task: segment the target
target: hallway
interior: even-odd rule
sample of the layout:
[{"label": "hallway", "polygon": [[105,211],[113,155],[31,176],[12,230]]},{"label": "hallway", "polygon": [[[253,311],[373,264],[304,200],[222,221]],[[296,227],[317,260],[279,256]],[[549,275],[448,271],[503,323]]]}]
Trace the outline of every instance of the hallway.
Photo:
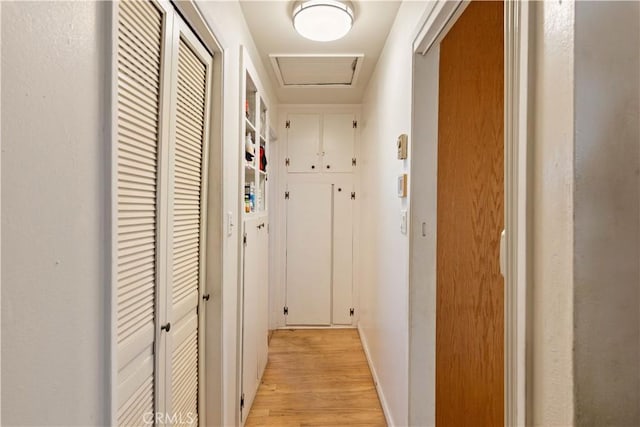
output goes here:
[{"label": "hallway", "polygon": [[270,343],[268,365],[245,426],[353,425],[386,426],[385,420],[357,331],[353,329],[308,330],[275,330]]}]

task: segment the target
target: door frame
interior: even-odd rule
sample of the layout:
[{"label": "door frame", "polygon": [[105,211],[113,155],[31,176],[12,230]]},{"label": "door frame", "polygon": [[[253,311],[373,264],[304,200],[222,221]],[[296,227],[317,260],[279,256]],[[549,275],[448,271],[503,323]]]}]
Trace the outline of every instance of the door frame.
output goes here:
[{"label": "door frame", "polygon": [[[505,63],[504,133],[505,237],[501,244],[501,269],[505,278],[504,387],[505,425],[525,425],[528,411],[527,388],[528,337],[530,333],[530,300],[527,296],[530,273],[530,237],[528,231],[530,218],[529,191],[530,156],[528,152],[529,148],[529,61],[532,6],[530,2],[505,0],[505,43],[504,47]],[[461,15],[470,2],[466,0],[438,0],[425,13],[421,20],[413,43],[412,124],[412,133],[418,141],[424,134],[433,135],[433,129],[425,130],[425,120],[416,119],[416,111],[430,109],[424,105],[431,94],[426,92],[429,85],[418,84],[416,71],[419,67],[416,57],[436,52],[442,40]],[[410,328],[409,334],[410,350],[410,360],[419,352],[427,348],[433,355],[423,355],[431,369],[435,370],[435,325],[426,325],[423,330]],[[420,286],[427,288],[427,302],[413,300],[409,302],[410,325],[413,316],[433,305],[436,297],[435,274],[418,283],[411,273],[415,263],[410,262],[410,294]],[[426,394],[433,400],[427,404],[427,418],[433,417],[431,424],[435,423],[435,372],[430,372],[431,383],[425,386],[434,390]],[[414,255],[415,232],[419,231],[421,225],[416,213],[411,211],[410,260]],[[424,163],[424,159],[415,159],[411,156],[411,184],[417,177],[416,166]],[[436,218],[429,218],[431,232],[436,226]],[[410,384],[409,393],[411,402],[416,391]],[[437,170],[429,171],[437,184]],[[408,414],[411,420],[413,409],[410,402]],[[436,81],[437,86],[438,73],[428,76]],[[410,205],[414,196],[415,191],[410,191]],[[416,385],[423,393],[425,385]]]}]

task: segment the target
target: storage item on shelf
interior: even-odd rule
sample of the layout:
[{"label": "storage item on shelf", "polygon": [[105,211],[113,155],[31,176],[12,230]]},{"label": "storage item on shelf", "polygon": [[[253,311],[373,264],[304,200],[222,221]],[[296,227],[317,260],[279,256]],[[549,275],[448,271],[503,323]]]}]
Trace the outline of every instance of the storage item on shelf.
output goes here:
[{"label": "storage item on shelf", "polygon": [[253,165],[254,161],[255,153],[255,146],[252,135],[251,133],[247,133],[245,143],[245,160]]},{"label": "storage item on shelf", "polygon": [[265,148],[264,146],[260,146],[260,154],[259,165],[260,171],[266,172],[267,161]]}]

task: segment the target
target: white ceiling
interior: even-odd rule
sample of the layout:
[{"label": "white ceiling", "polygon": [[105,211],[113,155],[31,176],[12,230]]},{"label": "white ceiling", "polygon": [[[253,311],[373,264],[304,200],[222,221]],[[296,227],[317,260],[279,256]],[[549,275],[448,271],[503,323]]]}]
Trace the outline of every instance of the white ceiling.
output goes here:
[{"label": "white ceiling", "polygon": [[[291,18],[293,1],[256,1],[240,0],[244,15],[272,84],[275,89],[280,103],[287,104],[342,103],[360,103],[366,86],[374,69],[400,4],[400,0],[389,0],[385,1],[367,0],[353,1],[355,18],[352,30],[341,40],[330,42],[317,42],[305,39],[295,31]],[[349,88],[285,88],[280,86],[269,58],[270,54],[365,54],[356,85]]]}]

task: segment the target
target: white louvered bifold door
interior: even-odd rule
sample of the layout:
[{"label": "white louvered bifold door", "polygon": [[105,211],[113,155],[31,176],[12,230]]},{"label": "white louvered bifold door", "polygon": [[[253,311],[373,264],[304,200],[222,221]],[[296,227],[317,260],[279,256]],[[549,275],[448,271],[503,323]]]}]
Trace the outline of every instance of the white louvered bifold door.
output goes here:
[{"label": "white louvered bifold door", "polygon": [[143,417],[156,411],[155,325],[157,313],[156,305],[158,280],[158,193],[161,99],[163,56],[163,32],[167,12],[154,3],[145,1],[122,1],[117,4],[117,43],[116,47],[117,87],[117,167],[117,213],[114,225],[117,231],[116,282],[116,356],[117,382],[116,386],[117,424],[123,426],[145,425]]},{"label": "white louvered bifold door", "polygon": [[170,232],[169,266],[170,290],[167,296],[167,311],[172,324],[167,351],[167,360],[170,364],[167,375],[170,391],[167,396],[170,413],[179,418],[177,424],[197,425],[199,400],[199,353],[200,306],[204,274],[202,270],[204,242],[203,167],[206,163],[206,141],[208,134],[208,85],[211,69],[211,57],[183,22],[176,18],[174,34],[174,83],[172,103],[172,125],[170,149],[170,208],[169,218]]}]

